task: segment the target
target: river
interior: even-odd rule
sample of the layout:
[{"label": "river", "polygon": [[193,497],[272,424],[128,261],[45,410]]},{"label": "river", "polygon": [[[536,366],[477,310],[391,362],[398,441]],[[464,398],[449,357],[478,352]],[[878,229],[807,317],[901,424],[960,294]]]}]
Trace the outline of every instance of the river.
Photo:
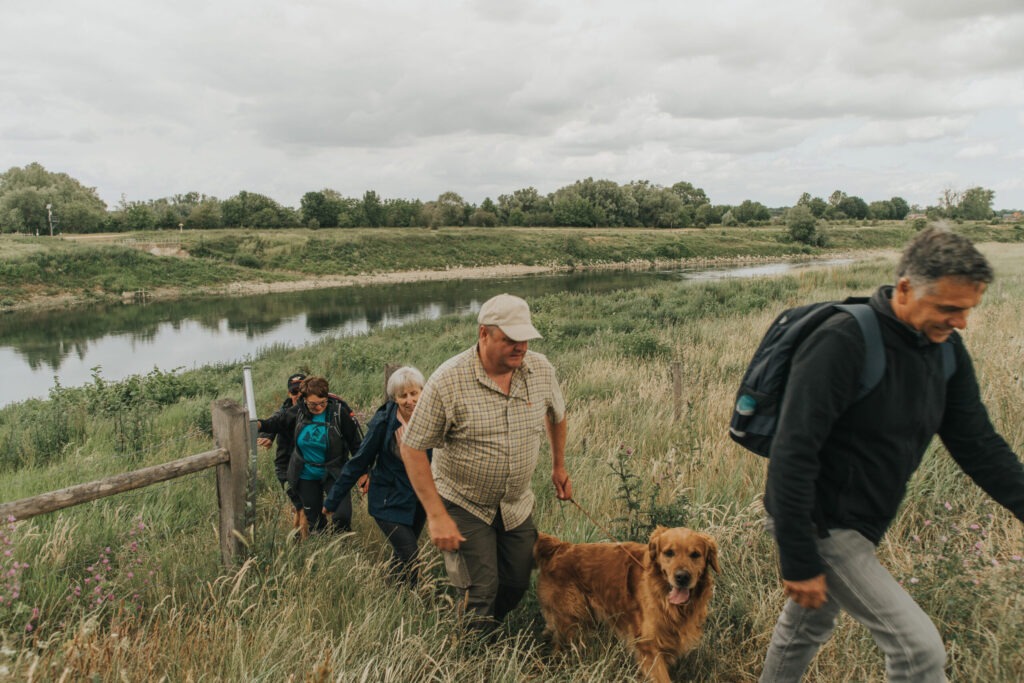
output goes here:
[{"label": "river", "polygon": [[158,368],[163,371],[248,359],[271,345],[300,346],[327,336],[351,336],[421,320],[476,312],[483,301],[498,293],[510,292],[526,298],[557,292],[599,292],[644,286],[660,280],[699,280],[776,275],[798,268],[850,262],[844,259],[821,262],[777,263],[731,268],[625,271],[602,270],[473,280],[456,280],[337,288],[242,297],[207,298],[142,304],[118,304],[58,311],[9,313],[0,317],[0,365],[3,369],[3,381],[0,385],[0,406],[31,398],[45,398],[57,380],[65,387],[87,384],[96,368],[105,380],[114,381]]}]

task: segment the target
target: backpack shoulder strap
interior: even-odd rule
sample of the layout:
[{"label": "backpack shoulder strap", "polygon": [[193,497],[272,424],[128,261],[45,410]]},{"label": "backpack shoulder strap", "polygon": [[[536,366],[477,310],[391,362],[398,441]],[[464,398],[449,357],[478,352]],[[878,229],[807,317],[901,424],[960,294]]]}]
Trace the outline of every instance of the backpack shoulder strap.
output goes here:
[{"label": "backpack shoulder strap", "polygon": [[949,380],[956,371],[956,361],[954,349],[950,339],[941,344],[942,350],[942,357],[944,376],[945,379],[948,383]]},{"label": "backpack shoulder strap", "polygon": [[856,303],[854,304],[840,304],[835,307],[852,315],[857,322],[860,328],[865,341],[865,363],[861,378],[860,388],[856,400],[862,399],[878,385],[882,378],[885,368],[885,356],[883,343],[876,313],[868,304]]}]

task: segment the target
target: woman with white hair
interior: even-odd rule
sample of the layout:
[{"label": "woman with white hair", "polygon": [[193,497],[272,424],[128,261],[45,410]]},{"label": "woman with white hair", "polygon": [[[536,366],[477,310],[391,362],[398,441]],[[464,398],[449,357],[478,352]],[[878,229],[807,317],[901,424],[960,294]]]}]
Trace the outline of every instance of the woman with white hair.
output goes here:
[{"label": "woman with white hair", "polygon": [[413,367],[405,366],[394,371],[387,382],[388,401],[378,409],[368,425],[365,438],[354,456],[347,462],[324,504],[324,512],[332,512],[348,494],[351,488],[369,472],[368,511],[392,545],[394,552],[391,562],[391,570],[411,587],[416,585],[418,574],[416,564],[419,536],[425,524],[426,515],[408,478],[399,450],[403,432],[419,399],[425,381],[421,372]]}]

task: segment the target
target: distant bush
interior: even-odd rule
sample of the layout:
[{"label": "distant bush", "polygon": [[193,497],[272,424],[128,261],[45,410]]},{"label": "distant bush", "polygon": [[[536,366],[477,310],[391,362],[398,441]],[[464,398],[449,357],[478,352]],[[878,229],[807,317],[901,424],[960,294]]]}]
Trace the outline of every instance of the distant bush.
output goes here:
[{"label": "distant bush", "polygon": [[789,234],[794,241],[813,246],[818,246],[819,236],[817,229],[817,219],[808,207],[803,205],[798,205],[789,210],[787,216],[787,223]]}]

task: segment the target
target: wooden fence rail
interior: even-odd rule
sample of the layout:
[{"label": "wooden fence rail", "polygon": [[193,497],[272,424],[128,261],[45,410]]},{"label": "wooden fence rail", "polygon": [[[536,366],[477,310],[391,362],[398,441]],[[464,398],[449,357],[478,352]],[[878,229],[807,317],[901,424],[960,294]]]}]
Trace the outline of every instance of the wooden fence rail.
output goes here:
[{"label": "wooden fence rail", "polygon": [[218,447],[213,450],[166,463],[116,475],[15,501],[0,504],[0,520],[10,517],[21,520],[188,475],[216,466],[217,496],[220,515],[219,536],[222,559],[227,566],[231,564],[243,553],[253,531],[245,528],[245,506],[249,459],[248,417],[246,411],[230,399],[221,399],[211,403],[212,420],[214,439]]}]

